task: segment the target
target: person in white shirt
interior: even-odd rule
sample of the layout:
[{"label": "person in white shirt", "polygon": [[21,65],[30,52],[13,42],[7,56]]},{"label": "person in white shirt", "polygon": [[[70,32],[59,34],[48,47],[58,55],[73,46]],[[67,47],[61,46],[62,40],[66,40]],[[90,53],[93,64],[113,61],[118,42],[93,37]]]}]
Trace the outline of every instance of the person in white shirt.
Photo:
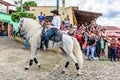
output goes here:
[{"label": "person in white shirt", "polygon": [[69,30],[68,32],[67,28],[64,28],[64,30],[62,30],[63,35],[64,34],[68,34]]},{"label": "person in white shirt", "polygon": [[53,10],[53,11],[50,12],[53,13],[53,19],[51,23],[49,22],[50,23],[46,23],[46,25],[51,25],[49,30],[46,32],[44,38],[45,36],[45,45],[47,49],[48,47],[49,38],[59,30],[61,25],[61,22],[58,11],[57,10]]}]

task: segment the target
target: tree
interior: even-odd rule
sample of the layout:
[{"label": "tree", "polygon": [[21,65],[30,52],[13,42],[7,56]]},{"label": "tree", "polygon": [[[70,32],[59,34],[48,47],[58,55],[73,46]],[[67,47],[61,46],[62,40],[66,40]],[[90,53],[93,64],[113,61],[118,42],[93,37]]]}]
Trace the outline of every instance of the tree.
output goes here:
[{"label": "tree", "polygon": [[19,22],[20,18],[23,17],[29,18],[36,19],[36,15],[35,17],[32,13],[20,12],[15,12],[17,13],[13,13],[11,14],[12,20],[12,21],[17,22]]},{"label": "tree", "polygon": [[19,0],[14,2],[17,6],[16,10],[18,11],[16,12],[11,14],[12,20],[15,22],[19,22],[20,18],[23,17],[29,18],[36,19],[36,15],[35,17],[32,13],[25,12],[28,11],[30,6],[37,6],[37,3],[33,1],[24,2],[23,7],[23,11],[21,10],[21,6],[18,5],[21,5],[21,1],[23,0]]},{"label": "tree", "polygon": [[[23,12],[30,10],[29,9],[29,7],[33,6],[37,6],[37,3],[34,1],[26,1],[28,2],[24,2],[23,5]],[[20,5],[21,1],[21,0],[13,2],[18,6],[17,7],[16,9],[19,13],[21,11],[21,7],[19,6],[18,5]]]},{"label": "tree", "polygon": [[25,2],[23,5],[23,7],[25,10],[29,10],[29,7],[34,6],[34,7],[37,6],[37,3],[33,1],[27,1],[29,2]]}]

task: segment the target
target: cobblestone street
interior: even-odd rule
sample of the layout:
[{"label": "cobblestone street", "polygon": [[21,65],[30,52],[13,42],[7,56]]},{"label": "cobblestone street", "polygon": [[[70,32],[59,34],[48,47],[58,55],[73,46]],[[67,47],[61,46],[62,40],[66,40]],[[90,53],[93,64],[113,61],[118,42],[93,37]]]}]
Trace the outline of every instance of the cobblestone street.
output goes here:
[{"label": "cobblestone street", "polygon": [[38,53],[38,60],[41,64],[41,68],[39,69],[35,64],[29,69],[31,70],[25,71],[24,68],[28,63],[30,56],[30,50],[24,50],[24,45],[17,43],[13,38],[9,37],[0,37],[0,80],[120,80],[120,62],[101,61],[100,62],[97,58],[95,61],[90,61],[84,60],[84,67],[83,71],[81,75],[77,77],[76,74],[76,70],[73,62],[71,62],[71,63],[66,73],[67,74],[61,74],[63,68],[65,64],[65,60],[63,56],[62,55],[57,53],[49,52],[44,53],[44,52],[39,50]]}]

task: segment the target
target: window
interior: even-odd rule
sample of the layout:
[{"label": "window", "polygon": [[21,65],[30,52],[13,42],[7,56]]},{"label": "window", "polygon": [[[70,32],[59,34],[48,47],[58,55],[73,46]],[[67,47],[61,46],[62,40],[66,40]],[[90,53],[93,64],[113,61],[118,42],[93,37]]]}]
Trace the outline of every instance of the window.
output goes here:
[{"label": "window", "polygon": [[31,11],[36,11],[36,9],[31,9]]}]

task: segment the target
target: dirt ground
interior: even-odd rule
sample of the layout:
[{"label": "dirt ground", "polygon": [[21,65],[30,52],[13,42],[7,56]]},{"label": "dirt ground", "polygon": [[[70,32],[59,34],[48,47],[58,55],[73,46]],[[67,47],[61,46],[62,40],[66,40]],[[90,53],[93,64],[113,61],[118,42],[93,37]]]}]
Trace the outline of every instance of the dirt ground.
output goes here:
[{"label": "dirt ground", "polygon": [[30,50],[24,50],[24,45],[17,43],[13,38],[9,37],[0,37],[0,80],[120,80],[120,62],[101,61],[100,62],[97,58],[95,61],[89,61],[85,60],[84,62],[84,66],[83,71],[81,75],[77,77],[76,74],[76,70],[73,62],[71,60],[71,63],[66,73],[67,74],[61,74],[63,68],[65,63],[65,59],[63,55],[57,53],[49,52],[44,52],[39,50],[38,53],[38,60],[41,64],[41,68],[38,68],[35,63],[30,69],[31,70],[25,71],[24,68],[28,63],[30,56]]}]

